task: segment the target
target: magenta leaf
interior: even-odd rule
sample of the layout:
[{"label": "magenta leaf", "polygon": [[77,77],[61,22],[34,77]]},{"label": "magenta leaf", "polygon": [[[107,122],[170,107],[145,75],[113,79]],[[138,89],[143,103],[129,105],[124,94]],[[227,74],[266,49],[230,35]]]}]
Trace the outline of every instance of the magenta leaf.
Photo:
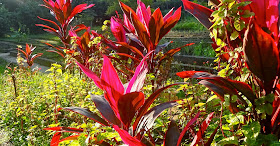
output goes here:
[{"label": "magenta leaf", "polygon": [[116,131],[118,132],[124,143],[130,146],[145,146],[145,144],[144,144],[134,137],[131,136],[131,134],[130,136],[128,132],[119,128],[119,127],[115,125],[113,126]]},{"label": "magenta leaf", "polygon": [[115,114],[107,100],[102,96],[95,95],[91,95],[92,99],[95,104],[96,107],[104,118],[109,122],[115,125],[121,126],[119,125],[121,125],[121,121],[117,118]]},{"label": "magenta leaf", "polygon": [[180,137],[180,132],[179,128],[176,123],[176,122],[172,120],[170,123],[164,139],[164,143],[163,146],[176,146],[178,141],[179,135]]},{"label": "magenta leaf", "polygon": [[202,24],[208,29],[212,26],[212,22],[210,22],[211,15],[213,11],[213,10],[210,9],[200,5],[192,2],[188,0],[182,0],[185,10],[186,10],[190,13],[195,17],[196,17],[198,21]]},{"label": "magenta leaf", "polygon": [[95,113],[91,112],[90,110],[86,108],[76,107],[67,107],[62,109],[67,110],[68,110],[82,115],[87,117],[105,126],[109,126],[109,125],[105,120],[100,117]]},{"label": "magenta leaf", "polygon": [[111,62],[107,56],[103,55],[103,66],[101,76],[101,84],[103,88],[106,92],[105,93],[105,97],[109,103],[115,113],[117,117],[119,117],[118,112],[117,103],[119,99],[124,93],[124,89],[123,85],[120,80],[116,71]]},{"label": "magenta leaf", "polygon": [[148,71],[148,66],[146,61],[145,60],[150,53],[145,56],[137,67],[133,76],[128,85],[127,90],[126,88],[126,93],[135,92],[139,92],[142,88],[143,87],[146,76],[146,74]]},{"label": "magenta leaf", "polygon": [[88,77],[92,79],[97,86],[101,89],[103,89],[102,85],[101,87],[101,82],[100,78],[93,73],[92,70],[89,69],[83,65],[78,62],[76,62],[77,64],[80,68]]},{"label": "magenta leaf", "polygon": [[126,42],[125,29],[124,31],[123,25],[115,20],[113,16],[111,19],[111,30],[113,35],[114,35],[118,42]]}]

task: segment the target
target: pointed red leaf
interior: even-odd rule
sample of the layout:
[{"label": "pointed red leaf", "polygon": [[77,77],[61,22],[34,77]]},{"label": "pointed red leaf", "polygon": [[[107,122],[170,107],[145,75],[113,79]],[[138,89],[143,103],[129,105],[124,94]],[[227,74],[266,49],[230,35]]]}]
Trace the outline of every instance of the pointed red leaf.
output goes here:
[{"label": "pointed red leaf", "polygon": [[68,18],[68,19],[72,19],[72,17],[73,17],[77,14],[82,12],[84,10],[90,8],[94,6],[94,4],[91,4],[87,6],[87,4],[81,4],[77,6],[76,6],[72,11]]},{"label": "pointed red leaf", "polygon": [[175,85],[184,84],[186,83],[174,83],[176,84],[172,84],[161,88],[156,91],[150,95],[146,101],[145,101],[144,105],[140,108],[135,121],[133,125],[133,131],[135,131],[138,126],[138,124],[140,121],[140,120],[150,107],[153,102],[160,94],[162,92],[166,89],[171,87]]},{"label": "pointed red leaf", "polygon": [[137,8],[136,13],[139,19],[145,26],[148,31],[148,27],[149,23],[151,17],[149,12],[148,10],[149,6],[147,9],[144,3],[140,0],[137,0],[138,7]]},{"label": "pointed red leaf", "polygon": [[118,112],[117,103],[119,99],[124,93],[124,88],[122,83],[121,82],[115,69],[108,57],[104,55],[103,58],[103,66],[101,76],[101,84],[103,88],[106,92],[105,93],[105,97],[110,104],[115,113],[119,118]]},{"label": "pointed red leaf", "polygon": [[97,86],[101,89],[103,89],[102,85],[101,87],[101,82],[100,78],[93,73],[92,70],[89,69],[83,65],[78,62],[76,62],[80,68],[87,76],[93,80],[96,85]]},{"label": "pointed red leaf", "polygon": [[181,16],[181,7],[179,7],[174,13],[174,14],[165,21],[163,27],[162,27],[160,32],[159,39],[160,40],[176,25],[179,20]]},{"label": "pointed red leaf", "polygon": [[134,13],[130,13],[131,21],[135,29],[137,35],[142,44],[148,51],[149,52],[151,48],[150,47],[150,41],[149,37],[150,39],[149,33],[147,29],[144,25]]},{"label": "pointed red leaf", "polygon": [[[141,51],[138,51],[140,50],[135,47],[128,44],[124,42],[116,42],[122,46],[120,47],[124,47],[130,50],[136,54],[142,56],[140,57],[144,57],[144,56]],[[119,48],[122,49],[124,48]]]},{"label": "pointed red leaf", "polygon": [[212,26],[212,22],[210,22],[211,15],[213,11],[213,10],[210,9],[200,5],[192,2],[188,0],[182,0],[184,7],[184,9],[188,11],[190,13],[195,17],[196,17],[197,20],[208,29]]},{"label": "pointed red leaf", "polygon": [[180,146],[182,139],[185,134],[191,125],[193,125],[200,115],[200,112],[198,112],[194,118],[190,120],[184,128],[180,135],[179,140],[178,138],[177,146]]},{"label": "pointed red leaf", "polygon": [[150,36],[151,40],[154,45],[157,45],[159,42],[160,31],[162,27],[164,24],[164,22],[162,14],[159,8],[157,8],[154,12],[149,22],[149,28]]},{"label": "pointed red leaf", "polygon": [[122,24],[116,21],[115,21],[114,17],[111,17],[111,30],[113,35],[114,35],[118,42],[126,42],[126,40],[125,31]]},{"label": "pointed red leaf", "polygon": [[279,3],[279,0],[271,0],[267,1],[263,0],[252,0],[252,3],[248,6],[252,9],[250,10],[255,13],[255,20],[256,22],[261,28],[266,27],[270,30],[275,38],[279,37],[278,36],[279,30],[278,22],[279,16],[279,11],[278,7]]},{"label": "pointed red leaf", "polygon": [[123,130],[118,127],[118,126],[115,125],[113,126],[116,131],[118,132],[124,143],[130,146],[145,146],[145,144],[144,144],[134,137],[130,136],[128,132]]},{"label": "pointed red leaf", "polygon": [[121,97],[118,101],[118,107],[120,115],[121,120],[124,124],[127,129],[129,128],[132,121],[132,120],[136,114],[137,110],[144,104],[144,94],[141,92],[131,92],[133,93],[128,93],[122,96]]},{"label": "pointed red leaf", "polygon": [[141,62],[138,58],[137,60],[137,58],[125,53],[116,53],[117,55],[127,57],[133,60],[133,61],[138,63]]},{"label": "pointed red leaf", "polygon": [[272,89],[273,81],[278,73],[279,69],[279,52],[274,40],[273,39],[270,35],[265,32],[255,23],[250,26],[250,28],[246,31],[244,40],[243,44],[245,45],[243,46],[245,57],[246,63],[249,69],[259,78],[264,81],[264,83],[266,87],[266,91],[268,92]]},{"label": "pointed red leaf", "polygon": [[58,146],[60,141],[60,136],[61,138],[62,134],[61,132],[57,132],[57,134],[56,132],[52,138],[51,143],[50,141],[50,146]]},{"label": "pointed red leaf", "polygon": [[174,8],[173,8],[163,17],[164,21],[164,22],[170,17],[173,15]]},{"label": "pointed red leaf", "polygon": [[46,28],[49,30],[54,31],[52,32],[57,32],[56,29],[53,28],[49,26],[41,24],[36,24],[36,26],[38,26]]},{"label": "pointed red leaf", "polygon": [[211,144],[213,141],[216,134],[217,133],[220,126],[219,124],[217,127],[213,132],[205,145],[206,146],[211,146]]},{"label": "pointed red leaf", "polygon": [[126,93],[135,92],[135,91],[138,92],[141,90],[144,84],[145,78],[146,78],[146,74],[148,71],[148,65],[146,61],[146,58],[154,51],[149,52],[146,56],[145,56],[137,67],[133,76],[131,80],[130,80],[126,90]]},{"label": "pointed red leaf", "polygon": [[[60,28],[57,23],[54,22],[54,21],[42,18],[38,16],[38,18],[44,21],[50,22],[51,23],[55,25],[57,29],[61,30],[60,29]],[[39,26],[39,24],[34,24],[37,26]]]},{"label": "pointed red leaf", "polygon": [[191,144],[191,146],[193,146],[197,144],[198,144],[198,143],[201,139],[205,131],[209,125],[213,117],[214,113],[213,111],[212,113],[210,113],[202,124],[199,130],[193,140]]}]

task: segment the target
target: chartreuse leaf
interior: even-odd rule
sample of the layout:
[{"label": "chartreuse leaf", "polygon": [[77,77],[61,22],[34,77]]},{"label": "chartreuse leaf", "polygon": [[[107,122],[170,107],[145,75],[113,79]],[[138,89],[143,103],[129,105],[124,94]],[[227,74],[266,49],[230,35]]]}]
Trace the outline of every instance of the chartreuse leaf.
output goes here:
[{"label": "chartreuse leaf", "polygon": [[231,34],[230,38],[231,40],[235,40],[239,35],[240,34],[236,31],[235,31]]}]

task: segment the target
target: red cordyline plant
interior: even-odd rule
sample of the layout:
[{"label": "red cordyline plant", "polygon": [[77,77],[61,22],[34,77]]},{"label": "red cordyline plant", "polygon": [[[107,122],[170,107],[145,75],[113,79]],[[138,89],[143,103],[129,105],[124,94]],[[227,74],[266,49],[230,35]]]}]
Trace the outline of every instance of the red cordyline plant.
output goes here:
[{"label": "red cordyline plant", "polygon": [[[95,31],[89,29],[91,28],[86,26],[82,24],[81,25],[77,25],[75,28],[71,28],[69,31],[69,36],[71,37],[73,41],[72,46],[67,52],[67,54],[69,54],[79,62],[85,66],[88,67],[91,65],[89,61],[92,58],[100,56],[105,50],[102,50],[101,42],[100,41],[96,41],[95,43],[95,39],[99,36],[98,35]],[[80,36],[77,35],[79,34],[76,34],[82,30],[86,31]]]},{"label": "red cordyline plant", "polygon": [[31,69],[32,64],[33,66],[34,60],[38,57],[39,57],[43,55],[43,53],[39,53],[35,54],[32,55],[33,51],[37,48],[35,46],[34,48],[31,44],[30,46],[26,43],[25,51],[19,48],[17,48],[24,56],[27,64],[29,69],[30,67]]},{"label": "red cordyline plant", "polygon": [[[72,0],[54,0],[56,1],[50,0],[43,0],[45,5],[41,5],[49,9],[51,13],[55,18],[58,22],[59,23],[54,22],[54,21],[38,17],[40,19],[44,21],[46,21],[53,25],[55,27],[53,27],[46,25],[40,24],[35,24],[44,28],[44,31],[48,32],[55,35],[59,37],[62,42],[65,46],[62,48],[67,49],[71,48],[70,47],[70,41],[71,39],[69,35],[70,24],[73,20],[75,15],[82,12],[83,11],[94,6],[94,4],[86,5],[88,4],[80,4],[73,8],[72,5]],[[60,48],[54,47],[57,48],[58,53],[61,54]],[[49,45],[52,47],[54,46]]]},{"label": "red cordyline plant", "polygon": [[160,45],[159,44],[160,40],[174,27],[179,20],[181,16],[181,7],[174,12],[174,9],[171,9],[164,17],[158,7],[152,14],[150,7],[146,7],[144,3],[139,0],[137,0],[138,6],[136,12],[128,6],[121,2],[119,2],[122,10],[124,14],[123,17],[123,21],[117,14],[117,17],[111,17],[111,30],[117,41],[116,44],[115,50],[121,59],[125,60],[129,58],[133,61],[128,63],[125,67],[129,70],[134,70],[139,63],[142,58],[148,53],[153,51],[152,55],[148,58],[149,72],[156,74],[159,70],[160,65],[166,60],[170,59],[176,52],[180,51],[181,48],[172,49],[167,52],[162,56],[158,56],[159,52],[161,52],[170,42]]},{"label": "red cordyline plant", "polygon": [[[99,117],[96,113],[93,113],[87,109],[83,108],[76,107],[72,107],[62,108],[65,110],[69,110],[78,113],[87,117],[105,126],[112,126],[120,135],[124,143],[131,145],[144,145],[141,141],[144,135],[152,126],[156,118],[160,115],[162,111],[168,108],[178,105],[177,101],[172,101],[164,103],[149,109],[154,100],[157,98],[162,91],[170,87],[180,83],[169,85],[158,90],[152,94],[145,100],[145,97],[141,90],[143,86],[146,74],[148,70],[147,62],[145,60],[150,53],[140,62],[140,63],[136,69],[135,73],[129,83],[125,87],[121,82],[116,71],[110,61],[105,55],[104,58],[102,73],[100,78],[95,75],[91,70],[79,63],[78,64],[84,73],[90,78],[94,81],[97,86],[104,91],[104,96],[92,95],[92,99],[103,118]],[[46,128],[46,130],[54,130],[59,132],[57,133],[65,132],[69,132],[68,128],[58,127],[52,128]],[[53,144],[57,143],[57,144],[61,141],[60,138],[61,134],[55,134],[51,143]],[[79,129],[71,132],[77,132],[82,131]],[[134,122],[131,121],[135,118]]]},{"label": "red cordyline plant", "polygon": [[[216,94],[217,94],[223,103],[226,98],[230,98],[229,110],[233,113],[237,113],[243,111],[247,108],[251,109],[246,116],[247,122],[254,121],[258,121],[261,126],[261,133],[266,135],[273,134],[280,138],[279,135],[280,125],[279,127],[280,118],[279,114],[280,110],[280,102],[279,93],[280,89],[279,80],[279,68],[280,64],[279,53],[279,0],[253,0],[250,4],[244,7],[245,10],[250,10],[256,14],[248,19],[248,27],[247,27],[244,35],[241,55],[244,55],[246,67],[251,71],[251,77],[245,81],[247,82],[235,81],[228,78],[224,78],[204,72],[192,71],[188,71],[177,73],[177,75],[183,78],[192,78],[201,79],[200,83],[206,86]],[[185,0],[183,0],[185,8],[192,13],[204,24],[211,26],[211,22],[207,20],[211,17],[212,11],[209,9]],[[218,5],[224,1],[214,1]],[[226,93],[231,97],[225,97]],[[237,97],[236,101],[234,100],[233,96]]]}]

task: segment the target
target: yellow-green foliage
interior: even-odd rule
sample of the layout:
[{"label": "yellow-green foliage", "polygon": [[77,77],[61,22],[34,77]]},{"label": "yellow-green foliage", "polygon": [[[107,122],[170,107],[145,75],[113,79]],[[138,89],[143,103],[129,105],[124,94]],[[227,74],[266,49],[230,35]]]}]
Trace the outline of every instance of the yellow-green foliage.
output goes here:
[{"label": "yellow-green foliage", "polygon": [[[69,106],[87,107],[92,109],[92,103],[90,100],[86,99],[89,91],[98,91],[92,83],[86,77],[81,77],[77,69],[75,73],[62,72],[61,65],[53,65],[47,74],[39,72],[35,73],[31,73],[30,71],[24,71],[19,69],[13,72],[8,72],[8,71],[1,75],[0,80],[0,113],[1,111],[0,119],[1,131],[5,131],[9,134],[10,141],[15,145],[49,145],[50,140],[53,133],[42,130],[52,124],[56,124],[56,117],[58,118],[58,125],[63,126],[68,126],[75,122],[73,121],[81,118],[76,114],[63,111],[60,112],[59,116],[56,116],[54,110],[60,107],[71,107]],[[15,95],[14,84],[11,76],[15,77],[17,97]],[[57,100],[57,106],[56,103],[56,98]]]}]

